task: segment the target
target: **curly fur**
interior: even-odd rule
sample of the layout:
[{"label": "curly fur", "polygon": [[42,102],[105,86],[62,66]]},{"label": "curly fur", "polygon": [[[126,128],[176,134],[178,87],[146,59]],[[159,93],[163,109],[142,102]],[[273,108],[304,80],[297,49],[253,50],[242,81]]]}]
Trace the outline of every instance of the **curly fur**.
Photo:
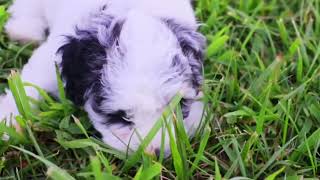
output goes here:
[{"label": "curly fur", "polygon": [[[146,136],[166,106],[177,92],[181,92],[185,98],[181,103],[186,128],[191,136],[198,126],[201,119],[203,104],[196,99],[201,96],[203,56],[205,45],[205,38],[197,31],[197,26],[191,4],[189,0],[92,0],[27,0],[15,0],[10,9],[12,16],[7,23],[6,30],[9,36],[13,39],[21,41],[34,41],[42,44],[34,53],[22,71],[22,80],[34,83],[51,93],[57,93],[57,86],[55,76],[55,63],[59,63],[67,95],[76,105],[84,106],[93,125],[102,135],[103,141],[113,147],[123,151],[136,150],[140,144],[140,138]],[[0,101],[0,116],[8,118],[10,114],[17,115],[17,111],[10,91]],[[148,151],[158,152],[161,144],[161,134],[159,132],[147,148]],[[28,95],[34,98],[40,98],[39,94],[31,89],[26,89]],[[165,143],[167,150],[169,147],[168,136],[166,136]],[[45,36],[47,30],[49,30],[49,36]]]}]

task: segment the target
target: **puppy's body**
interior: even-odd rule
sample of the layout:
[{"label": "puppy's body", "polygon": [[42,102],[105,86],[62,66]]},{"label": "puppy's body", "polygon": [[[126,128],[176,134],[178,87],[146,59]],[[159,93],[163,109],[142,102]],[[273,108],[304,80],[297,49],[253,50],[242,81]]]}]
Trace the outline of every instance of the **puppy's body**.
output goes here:
[{"label": "puppy's body", "polygon": [[197,27],[194,15],[189,0],[176,0],[172,1],[168,0],[91,0],[70,0],[66,1],[62,0],[16,0],[16,2],[11,6],[10,11],[12,13],[12,17],[7,26],[7,31],[11,38],[21,41],[21,40],[32,41],[43,41],[45,38],[45,31],[48,27],[50,31],[50,35],[57,35],[74,33],[74,27],[86,18],[87,18],[89,14],[105,6],[108,8],[108,13],[120,17],[124,17],[133,12],[133,11],[140,12],[157,17],[175,19],[194,27],[195,29]]},{"label": "puppy's body", "polygon": [[[40,47],[36,50],[21,72],[23,80],[37,85],[52,93],[57,93],[57,88],[54,63],[60,64],[68,96],[75,104],[84,106],[94,126],[103,136],[103,140],[108,144],[120,150],[126,151],[128,147],[134,150],[140,145],[140,137],[144,137],[153,126],[172,97],[178,92],[183,92],[186,107],[185,126],[191,135],[200,122],[203,104],[195,100],[198,96],[202,78],[201,71],[204,40],[202,36],[196,32],[197,26],[193,11],[188,0],[95,0],[16,0],[10,8],[12,16],[5,27],[11,38],[20,41],[35,41],[41,43]],[[6,95],[0,99],[0,118],[18,114],[11,92],[8,91]],[[160,147],[161,142],[161,133],[158,134],[148,148],[151,152]],[[31,88],[27,88],[27,94],[34,98],[40,98],[38,93]],[[168,148],[168,139],[165,146]],[[45,37],[48,29],[49,35]]]}]

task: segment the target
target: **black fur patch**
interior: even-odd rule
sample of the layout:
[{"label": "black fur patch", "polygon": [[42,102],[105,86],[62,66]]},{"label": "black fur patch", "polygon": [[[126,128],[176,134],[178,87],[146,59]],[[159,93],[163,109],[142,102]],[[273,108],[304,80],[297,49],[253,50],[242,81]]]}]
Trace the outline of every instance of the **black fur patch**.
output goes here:
[{"label": "black fur patch", "polygon": [[118,43],[117,40],[120,35],[124,22],[125,21],[117,21],[116,23],[112,24],[111,28],[110,28],[111,30],[109,38],[109,42],[112,46],[114,43]]},{"label": "black fur patch", "polygon": [[199,89],[201,86],[203,82],[203,74],[202,70],[203,66],[204,52],[206,45],[206,41],[204,36],[200,33],[186,26],[184,26],[178,23],[171,19],[169,19],[163,20],[176,36],[182,51],[187,58],[188,58],[190,67],[191,67],[192,73],[192,83],[194,87],[194,88]]},{"label": "black fur patch", "polygon": [[91,88],[95,83],[99,83],[101,73],[100,72],[104,64],[106,64],[106,50],[99,42],[94,36],[90,36],[83,39],[78,39],[74,37],[67,37],[68,42],[60,48],[59,48],[58,52],[62,54],[61,71],[62,76],[65,83],[65,88],[67,96],[77,105],[83,105],[86,99],[85,94],[89,88]]},{"label": "black fur patch", "polygon": [[190,113],[191,107],[191,106],[194,101],[193,99],[187,99],[183,98],[180,102],[181,109],[182,113],[184,119],[188,117]]},{"label": "black fur patch", "polygon": [[[101,71],[104,65],[107,65],[107,55],[108,51],[117,41],[122,29],[123,21],[116,21],[112,16],[106,15],[102,15],[97,17],[95,15],[93,19],[97,20],[98,17],[101,20],[92,22],[91,26],[84,28],[75,27],[75,31],[76,37],[71,36],[67,36],[67,42],[63,46],[59,48],[58,53],[62,54],[61,70],[62,77],[65,83],[65,89],[68,97],[77,105],[83,105],[88,98],[88,92],[94,96],[93,100],[98,102],[92,102],[96,105],[100,105],[99,101],[103,101],[98,97],[105,97],[106,93],[101,96],[102,86],[100,81],[101,77]],[[104,29],[106,31],[100,31],[100,29]],[[94,108],[99,110],[99,107]]]},{"label": "black fur patch", "polygon": [[[194,88],[199,92],[201,87],[203,83],[203,73],[202,71],[203,67],[204,53],[206,45],[206,40],[204,36],[200,33],[188,27],[182,25],[178,23],[171,19],[163,20],[176,36],[180,46],[183,53],[188,59],[189,64],[191,68],[192,73],[190,79],[190,80]],[[191,104],[195,101],[192,99],[182,99],[180,103],[183,116],[184,119],[188,117],[190,113]],[[174,58],[173,63],[175,66],[180,63]]]}]

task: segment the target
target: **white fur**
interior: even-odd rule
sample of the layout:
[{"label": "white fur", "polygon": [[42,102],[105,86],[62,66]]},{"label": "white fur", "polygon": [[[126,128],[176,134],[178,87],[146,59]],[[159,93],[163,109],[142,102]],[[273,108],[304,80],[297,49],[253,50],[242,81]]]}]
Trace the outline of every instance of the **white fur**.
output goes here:
[{"label": "white fur", "polygon": [[[161,114],[168,101],[179,91],[186,93],[185,95],[194,96],[179,77],[165,85],[165,81],[174,76],[174,72],[167,71],[173,57],[179,50],[177,46],[177,40],[173,33],[162,23],[154,19],[159,18],[171,18],[183,23],[191,28],[196,29],[197,25],[189,0],[15,0],[9,11],[12,15],[6,26],[6,30],[11,39],[22,41],[35,41],[41,43],[40,47],[35,51],[29,61],[22,70],[22,77],[24,81],[35,84],[52,93],[57,93],[57,88],[54,63],[61,63],[61,57],[55,53],[64,43],[63,35],[75,35],[74,29],[76,25],[83,27],[88,26],[90,14],[94,13],[106,4],[108,13],[112,14],[119,18],[127,18],[119,38],[119,49],[125,49],[127,53],[122,63],[119,62],[117,50],[107,56],[110,66],[106,67],[103,72],[115,93],[103,109],[109,110],[126,109],[132,109],[135,118],[129,120],[136,124],[134,129],[112,126],[108,128],[101,126],[102,117],[95,113],[90,105],[90,100],[86,101],[85,108],[96,129],[102,133],[104,142],[120,150],[125,151],[130,140],[130,148],[134,150],[140,145],[140,139],[136,132],[144,138]],[[192,106],[190,115],[186,120],[185,126],[188,131],[194,131],[199,124],[201,118],[203,106],[202,102],[195,102]],[[0,98],[0,118],[18,114],[11,92],[7,91],[6,95]],[[161,132],[159,132],[148,148],[150,152],[161,145]],[[27,94],[33,98],[40,99],[39,94],[31,88],[26,88]],[[49,29],[50,33],[46,40],[45,29]],[[100,37],[102,40],[104,35],[102,32]],[[168,139],[165,146],[168,147]],[[181,60],[187,61],[186,57]],[[190,67],[187,71],[191,71]]]}]

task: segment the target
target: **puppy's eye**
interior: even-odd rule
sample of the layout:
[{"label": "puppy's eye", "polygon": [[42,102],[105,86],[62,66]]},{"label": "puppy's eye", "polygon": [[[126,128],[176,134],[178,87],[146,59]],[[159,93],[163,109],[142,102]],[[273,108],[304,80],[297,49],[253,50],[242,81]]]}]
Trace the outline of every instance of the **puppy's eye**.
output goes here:
[{"label": "puppy's eye", "polygon": [[109,125],[116,124],[121,124],[125,126],[133,125],[134,123],[131,121],[129,120],[133,117],[131,117],[126,113],[127,112],[123,110],[120,110],[107,114],[107,122],[105,122]]}]

